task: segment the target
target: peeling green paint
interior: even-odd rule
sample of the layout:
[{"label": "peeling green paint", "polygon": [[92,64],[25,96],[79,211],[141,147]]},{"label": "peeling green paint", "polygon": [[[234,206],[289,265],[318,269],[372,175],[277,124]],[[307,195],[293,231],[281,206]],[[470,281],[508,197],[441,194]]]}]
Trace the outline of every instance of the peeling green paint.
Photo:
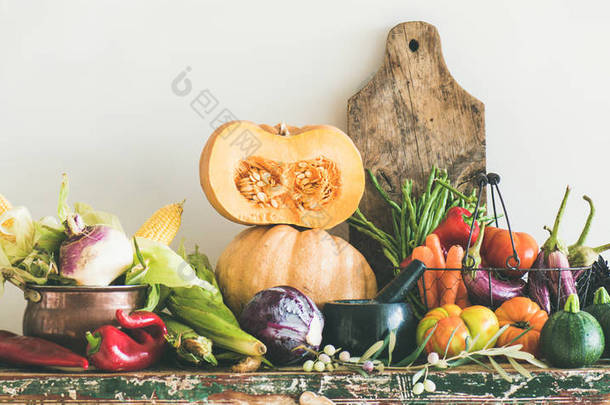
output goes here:
[{"label": "peeling green paint", "polygon": [[310,373],[301,373],[297,371],[239,374],[218,371],[214,373],[207,371],[198,372],[178,370],[163,370],[135,373],[104,374],[96,373],[71,374],[26,372],[0,368],[0,402],[39,401],[86,402],[90,400],[114,401],[118,402],[155,400],[159,402],[170,401],[204,401],[209,395],[227,390],[232,390],[252,394],[286,394],[296,398],[306,390],[313,391],[338,401],[363,403],[392,398],[398,403],[421,399],[436,402],[473,402],[492,399],[496,402],[527,403],[553,399],[570,403],[575,398],[597,403],[610,399],[610,369],[604,367],[576,370],[547,370],[530,369],[534,378],[528,381],[518,374],[512,374],[513,382],[508,382],[482,368],[472,366],[440,372],[431,372],[429,378],[436,383],[437,391],[414,397],[411,391],[411,373],[385,373],[363,377],[357,374],[334,373],[330,374]]}]

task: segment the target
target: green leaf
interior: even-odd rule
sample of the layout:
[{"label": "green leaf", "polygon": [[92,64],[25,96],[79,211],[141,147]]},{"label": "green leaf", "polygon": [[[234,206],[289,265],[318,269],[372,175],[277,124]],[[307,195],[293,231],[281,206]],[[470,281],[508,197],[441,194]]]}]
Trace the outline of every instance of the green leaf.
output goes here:
[{"label": "green leaf", "polygon": [[137,246],[134,256],[134,262],[145,263],[145,271],[142,270],[141,266],[135,266],[126,273],[126,284],[130,285],[139,284],[161,284],[171,288],[178,287],[188,287],[196,285],[215,294],[219,293],[218,289],[209,282],[198,278],[194,269],[175,252],[167,246],[157,242],[144,238],[136,237],[134,246]]},{"label": "green leaf", "polygon": [[512,383],[513,379],[512,378],[491,356],[487,356],[491,364],[501,377],[510,383]]},{"label": "green leaf", "polygon": [[195,244],[195,251],[192,253],[187,255],[187,260],[190,265],[195,269],[196,274],[199,279],[206,281],[212,285],[217,289],[219,288],[215,277],[215,274],[207,256],[204,254],[199,252],[199,246]]},{"label": "green leaf", "polygon": [[365,352],[360,358],[360,362],[364,362],[370,358],[370,357],[384,347],[384,340],[381,340],[376,342],[371,346]]},{"label": "green leaf", "polygon": [[395,348],[396,342],[396,332],[395,330],[391,330],[389,335],[388,352],[388,361],[387,366],[389,367],[391,364],[392,358],[392,354]]},{"label": "green leaf", "polygon": [[454,328],[454,329],[451,334],[444,351],[443,359],[445,359],[447,355],[450,345],[453,339],[458,328]]},{"label": "green leaf", "polygon": [[508,343],[504,346],[508,346],[512,344],[523,336],[531,330],[533,329],[530,325],[529,327],[522,331],[519,335],[514,338]]},{"label": "green leaf", "polygon": [[62,176],[62,180],[60,188],[58,206],[58,216],[62,224],[67,218],[70,213],[70,208],[67,202],[69,191],[69,186],[67,174],[63,173]]},{"label": "green leaf", "polygon": [[182,238],[180,241],[178,249],[175,251],[185,260],[187,260],[187,257],[185,245],[185,238]]},{"label": "green leaf", "polygon": [[74,204],[74,212],[80,215],[86,225],[90,226],[93,225],[102,225],[109,226],[122,232],[124,232],[121,224],[117,216],[113,214],[108,213],[101,211],[97,211],[93,209],[93,207],[85,203],[78,202]]},{"label": "green leaf", "polygon": [[532,356],[532,358],[524,359],[525,360],[531,364],[537,367],[545,369],[548,368],[548,365]]},{"label": "green leaf", "polygon": [[415,361],[416,361],[424,350],[426,345],[433,335],[438,325],[436,324],[428,335],[424,340],[418,347],[418,348],[409,355],[397,363],[396,366],[400,367],[405,366],[409,366]]},{"label": "green leaf", "polygon": [[35,249],[41,250],[58,256],[60,245],[66,238],[64,226],[56,219],[58,218],[48,216],[34,222],[35,234]]},{"label": "green leaf", "polygon": [[5,234],[15,238],[0,238],[0,245],[11,264],[15,265],[29,255],[33,250],[35,242],[35,229],[34,222],[28,209],[22,206],[18,206],[11,209],[0,215],[0,224],[3,224],[10,219],[13,219],[13,223],[9,230],[0,225],[0,235]]},{"label": "green leaf", "polygon": [[471,361],[491,371],[493,371],[493,369],[489,367],[489,366],[478,359],[477,356],[473,356],[475,355],[468,357]]},{"label": "green leaf", "polygon": [[490,347],[495,344],[495,343],[501,334],[502,335],[510,326],[510,324],[506,324],[495,333],[492,338],[488,340],[488,341],[482,349],[486,349]]},{"label": "green leaf", "polygon": [[423,368],[421,369],[413,375],[412,380],[412,385],[415,385],[423,376],[426,370],[426,368]]},{"label": "green leaf", "polygon": [[147,298],[147,302],[144,308],[140,309],[142,311],[147,311],[151,312],[155,310],[155,309],[159,303],[161,294],[160,289],[160,284],[149,285],[148,295]]},{"label": "green leaf", "polygon": [[507,357],[508,362],[510,363],[513,368],[523,376],[528,379],[532,379],[533,377],[531,373],[527,370],[520,364],[517,361],[510,357]]}]

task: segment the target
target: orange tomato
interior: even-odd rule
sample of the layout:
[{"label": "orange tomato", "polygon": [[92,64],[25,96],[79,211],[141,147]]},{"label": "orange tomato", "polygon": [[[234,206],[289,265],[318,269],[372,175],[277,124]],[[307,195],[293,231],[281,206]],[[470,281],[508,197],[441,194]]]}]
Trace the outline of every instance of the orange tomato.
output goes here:
[{"label": "orange tomato", "polygon": [[[427,353],[436,352],[442,357],[447,349],[447,357],[455,356],[466,349],[466,339],[471,340],[478,336],[477,340],[470,346],[470,351],[481,350],[499,330],[499,324],[496,315],[488,308],[478,305],[468,307],[462,310],[459,306],[452,304],[447,304],[429,311],[419,323],[416,332],[417,345],[420,345],[432,331],[435,326],[434,332],[425,347]],[[493,347],[495,342],[491,342],[489,347]]]},{"label": "orange tomato", "polygon": [[[495,312],[499,322],[500,327],[509,324],[509,328],[499,336],[497,343],[498,346],[521,344],[523,345],[522,350],[538,356],[539,352],[538,350],[540,334],[542,328],[548,319],[548,315],[546,311],[542,310],[537,304],[528,298],[524,297],[515,297],[504,302]],[[513,340],[530,327],[532,328],[518,339],[513,342]]]}]

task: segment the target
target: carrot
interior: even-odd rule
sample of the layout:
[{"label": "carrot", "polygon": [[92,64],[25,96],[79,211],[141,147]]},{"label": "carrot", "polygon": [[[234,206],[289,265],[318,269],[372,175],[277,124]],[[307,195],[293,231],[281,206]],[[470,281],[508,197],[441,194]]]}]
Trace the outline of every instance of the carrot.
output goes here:
[{"label": "carrot", "polygon": [[470,306],[471,304],[469,300],[468,292],[462,278],[461,272],[459,272],[460,274],[459,279],[460,277],[455,304],[457,305],[461,308],[463,309]]},{"label": "carrot", "polygon": [[445,268],[446,266],[445,259],[442,247],[438,235],[432,233],[427,236],[425,240],[425,245],[430,248],[434,256],[433,262],[431,266],[433,268]]},{"label": "carrot", "polygon": [[[439,281],[439,289],[440,305],[451,304],[455,304],[458,293],[459,286],[462,282],[461,271],[453,270],[446,270]],[[462,269],[462,260],[464,256],[464,249],[458,245],[454,245],[449,250],[447,255],[446,266],[447,269]]]},{"label": "carrot", "polygon": [[[430,270],[426,270],[418,283],[421,298],[424,305],[427,305],[427,309],[432,309],[437,307],[439,302],[438,300],[436,271]],[[433,251],[428,246],[419,246],[412,250],[411,259],[413,260],[417,259],[424,263],[428,267],[433,268],[433,264],[435,260]],[[424,282],[425,284],[425,292],[424,289]]]}]

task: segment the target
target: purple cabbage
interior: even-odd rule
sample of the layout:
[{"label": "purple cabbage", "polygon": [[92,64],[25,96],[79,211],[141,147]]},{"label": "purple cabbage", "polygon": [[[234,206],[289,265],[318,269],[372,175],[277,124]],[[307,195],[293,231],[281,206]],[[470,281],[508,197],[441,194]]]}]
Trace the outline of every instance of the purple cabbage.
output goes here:
[{"label": "purple cabbage", "polygon": [[312,300],[295,288],[287,286],[278,286],[258,292],[246,305],[240,316],[240,325],[242,329],[259,339],[266,345],[268,358],[275,364],[280,365],[293,363],[306,356],[308,352],[304,349],[292,350],[299,346],[303,346],[314,350],[318,350],[322,340],[322,331],[324,324],[323,315]]}]

